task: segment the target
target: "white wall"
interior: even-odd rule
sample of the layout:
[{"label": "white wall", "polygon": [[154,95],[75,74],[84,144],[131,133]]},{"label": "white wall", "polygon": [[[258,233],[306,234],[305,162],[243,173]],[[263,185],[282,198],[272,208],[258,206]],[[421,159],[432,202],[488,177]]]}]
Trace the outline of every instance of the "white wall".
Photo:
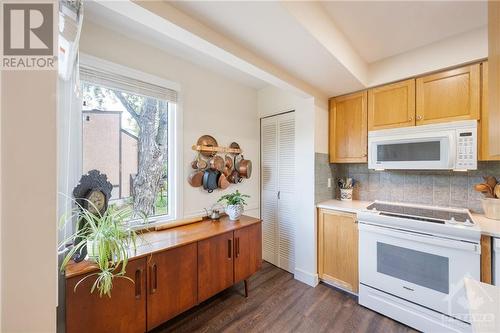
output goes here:
[{"label": "white wall", "polygon": [[475,30],[439,41],[383,60],[370,64],[369,69],[369,82],[368,86],[374,86],[442,69],[448,67],[456,66],[465,63],[483,59],[488,57],[488,39],[487,28],[480,28]]},{"label": "white wall", "polygon": [[[161,51],[89,22],[85,22],[81,40],[81,51],[87,54],[138,70],[155,75],[180,84],[181,88],[180,96],[181,100],[180,104],[183,121],[183,160],[181,164],[184,170],[182,182],[183,200],[183,210],[178,217],[201,214],[205,207],[210,207],[222,194],[236,189],[251,196],[246,213],[255,216],[259,216],[259,120],[257,114],[257,94],[256,90],[209,71]],[[238,185],[232,185],[225,191],[218,190],[210,194],[198,188],[191,187],[186,180],[191,171],[190,162],[197,156],[190,148],[200,136],[206,134],[214,136],[220,145],[228,145],[233,141],[238,142],[244,151],[245,158],[252,160],[255,166],[251,178]]]},{"label": "white wall", "polygon": [[295,147],[296,151],[295,188],[296,193],[300,193],[295,204],[296,209],[294,213],[296,218],[295,259],[295,278],[314,287],[318,282],[316,263],[316,230],[314,196],[314,163],[315,141],[315,107],[313,98],[301,98],[274,87],[270,87],[259,90],[258,95],[258,108],[260,117],[267,116],[295,109]]},{"label": "white wall", "polygon": [[54,332],[56,328],[56,296],[57,290],[56,231],[57,219],[56,214],[57,172],[56,149],[56,106],[57,72],[50,70],[28,71],[3,71],[2,76],[1,105],[2,127],[1,131],[2,215],[2,238],[0,242],[2,258],[2,284],[1,288],[2,318],[1,332]]}]

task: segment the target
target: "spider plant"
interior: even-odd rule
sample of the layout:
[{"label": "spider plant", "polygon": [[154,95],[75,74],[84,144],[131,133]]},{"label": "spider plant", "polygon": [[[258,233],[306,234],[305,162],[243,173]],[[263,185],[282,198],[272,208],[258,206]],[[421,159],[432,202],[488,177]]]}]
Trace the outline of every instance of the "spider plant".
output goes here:
[{"label": "spider plant", "polygon": [[133,216],[133,211],[129,208],[118,208],[110,206],[103,214],[93,214],[77,203],[77,208],[70,213],[60,218],[62,223],[71,223],[76,220],[77,222],[77,231],[61,243],[60,248],[69,243],[75,244],[69,251],[62,262],[60,271],[64,271],[70,261],[76,253],[81,253],[83,246],[87,245],[91,247],[87,250],[94,255],[88,259],[94,260],[98,267],[98,271],[82,278],[75,286],[75,289],[86,279],[96,275],[96,279],[91,288],[90,292],[98,291],[101,298],[104,294],[111,298],[111,293],[114,278],[122,278],[130,280],[133,284],[133,280],[126,276],[126,268],[131,251],[135,251],[137,234],[132,228],[127,225],[127,221]]}]

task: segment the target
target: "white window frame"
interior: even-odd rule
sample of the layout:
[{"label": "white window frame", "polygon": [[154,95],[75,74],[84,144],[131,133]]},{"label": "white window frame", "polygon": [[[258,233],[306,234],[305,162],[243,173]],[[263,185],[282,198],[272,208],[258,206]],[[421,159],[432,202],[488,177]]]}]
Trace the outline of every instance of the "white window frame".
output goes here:
[{"label": "white window frame", "polygon": [[[182,99],[181,88],[179,84],[150,74],[121,65],[99,58],[81,52],[79,56],[80,65],[93,67],[99,69],[115,72],[125,76],[177,91],[177,103],[169,103],[168,114],[168,194],[168,214],[164,215],[153,216],[148,218],[148,226],[160,224],[178,219],[182,216],[183,207],[182,202],[183,195],[182,191],[183,185],[181,181],[182,177],[182,149],[183,145],[182,140]],[[131,225],[137,223],[141,220],[130,220]]]}]

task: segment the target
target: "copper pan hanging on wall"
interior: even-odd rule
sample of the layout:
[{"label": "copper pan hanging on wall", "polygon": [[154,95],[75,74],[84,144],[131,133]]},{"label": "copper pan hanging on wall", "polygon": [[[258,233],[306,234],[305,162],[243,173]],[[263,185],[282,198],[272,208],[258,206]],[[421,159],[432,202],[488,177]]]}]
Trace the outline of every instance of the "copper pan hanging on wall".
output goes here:
[{"label": "copper pan hanging on wall", "polygon": [[[198,139],[197,144],[198,146],[213,147],[218,147],[218,144],[215,138],[209,135],[203,135]],[[210,151],[201,149],[200,152],[202,156],[209,157],[215,156],[217,152],[215,151]]]}]

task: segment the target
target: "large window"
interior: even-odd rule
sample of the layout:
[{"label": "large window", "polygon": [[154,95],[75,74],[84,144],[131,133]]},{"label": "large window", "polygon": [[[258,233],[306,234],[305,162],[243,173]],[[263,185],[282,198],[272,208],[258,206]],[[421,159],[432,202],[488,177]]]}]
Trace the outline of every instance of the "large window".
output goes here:
[{"label": "large window", "polygon": [[114,187],[109,205],[132,208],[137,218],[144,213],[150,220],[154,220],[160,216],[165,217],[173,216],[172,194],[171,183],[173,178],[171,174],[172,164],[171,143],[169,132],[172,128],[170,122],[176,106],[170,95],[164,94],[154,86],[122,76],[115,76],[92,69],[83,69],[81,90],[83,102],[82,113],[82,171],[85,173],[95,168],[106,175]]}]

